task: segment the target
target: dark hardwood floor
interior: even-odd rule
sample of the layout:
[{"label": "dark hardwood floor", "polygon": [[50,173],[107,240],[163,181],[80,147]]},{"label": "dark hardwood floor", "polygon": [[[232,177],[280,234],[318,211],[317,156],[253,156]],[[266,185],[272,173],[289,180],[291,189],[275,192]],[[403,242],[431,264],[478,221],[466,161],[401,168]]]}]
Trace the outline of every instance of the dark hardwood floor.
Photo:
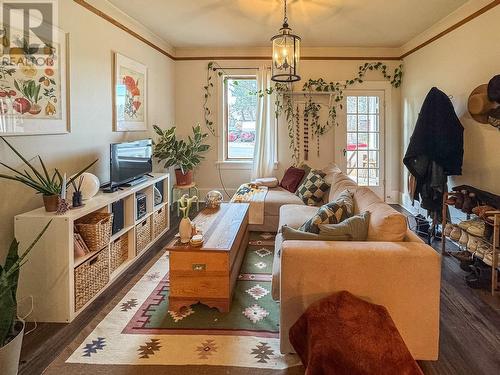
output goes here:
[{"label": "dark hardwood floor", "polygon": [[[440,354],[438,362],[420,361],[419,364],[426,375],[442,374],[459,375],[487,375],[500,374],[500,296],[493,297],[487,291],[470,289],[465,283],[464,278],[466,273],[460,269],[457,261],[451,257],[444,257],[442,264]],[[171,230],[133,265],[70,324],[39,323],[37,329],[24,338],[19,374],[26,375],[40,374],[95,316],[127,283],[135,275],[162,249],[177,230],[178,220],[172,213]],[[438,251],[441,242],[434,242],[433,247]]]}]

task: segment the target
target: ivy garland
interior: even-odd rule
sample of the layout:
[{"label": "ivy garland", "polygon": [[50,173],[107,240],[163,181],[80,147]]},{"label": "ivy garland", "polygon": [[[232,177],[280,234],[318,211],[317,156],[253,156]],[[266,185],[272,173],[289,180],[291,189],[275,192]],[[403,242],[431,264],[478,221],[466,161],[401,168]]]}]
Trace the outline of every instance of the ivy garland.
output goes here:
[{"label": "ivy garland", "polygon": [[[393,87],[397,88],[401,85],[403,73],[402,65],[397,66],[392,74],[388,74],[387,65],[381,62],[370,62],[359,66],[357,75],[353,78],[342,83],[338,82],[327,82],[322,78],[314,80],[310,79],[303,85],[302,90],[309,98],[304,111],[304,116],[311,116],[311,127],[313,134],[317,141],[319,156],[319,137],[328,132],[334,125],[338,126],[337,119],[337,108],[342,109],[342,101],[344,97],[344,90],[357,83],[362,83],[364,77],[368,71],[379,71],[385,79],[389,81]],[[274,87],[267,90],[260,90],[254,93],[249,93],[260,96],[275,94],[275,113],[278,118],[284,112],[287,125],[290,149],[293,151],[294,159],[299,155],[298,144],[299,140],[295,140],[294,121],[296,121],[296,115],[294,112],[291,85],[280,83],[275,83]],[[223,68],[215,61],[210,61],[207,66],[207,81],[204,87],[204,97],[203,108],[205,125],[212,135],[216,136],[216,131],[217,127],[213,119],[212,112],[209,107],[209,99],[212,95],[212,91],[214,87],[214,77],[220,77],[226,74]],[[319,92],[326,93],[330,93],[331,99],[328,110],[328,118],[325,124],[320,123],[319,112],[321,105],[313,102],[313,94]]]}]

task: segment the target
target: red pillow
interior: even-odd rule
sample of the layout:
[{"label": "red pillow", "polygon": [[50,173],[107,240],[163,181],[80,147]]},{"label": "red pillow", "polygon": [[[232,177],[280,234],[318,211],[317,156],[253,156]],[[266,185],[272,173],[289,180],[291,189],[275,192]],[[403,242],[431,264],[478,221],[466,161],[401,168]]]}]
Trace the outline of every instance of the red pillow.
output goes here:
[{"label": "red pillow", "polygon": [[281,181],[280,186],[289,191],[293,193],[296,191],[299,184],[304,176],[305,172],[303,169],[295,168],[296,167],[291,167],[286,170],[286,171]]}]

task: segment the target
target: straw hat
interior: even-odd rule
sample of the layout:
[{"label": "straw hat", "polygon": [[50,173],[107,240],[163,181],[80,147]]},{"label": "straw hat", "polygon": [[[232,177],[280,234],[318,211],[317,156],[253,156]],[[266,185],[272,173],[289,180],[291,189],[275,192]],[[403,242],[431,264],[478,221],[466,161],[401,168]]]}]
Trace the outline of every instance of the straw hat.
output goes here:
[{"label": "straw hat", "polygon": [[477,121],[484,124],[490,124],[497,127],[500,121],[499,114],[500,113],[498,109],[500,101],[500,74],[491,79],[489,83],[481,85],[475,88],[471,93],[468,100],[468,110],[472,117]]}]

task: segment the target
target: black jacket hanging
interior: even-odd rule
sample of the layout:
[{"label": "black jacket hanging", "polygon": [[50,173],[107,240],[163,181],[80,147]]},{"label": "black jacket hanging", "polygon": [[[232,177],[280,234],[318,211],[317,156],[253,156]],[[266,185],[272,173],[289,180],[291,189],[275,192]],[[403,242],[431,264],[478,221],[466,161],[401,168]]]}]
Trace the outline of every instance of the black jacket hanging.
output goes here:
[{"label": "black jacket hanging", "polygon": [[462,171],[463,155],[463,127],[458,118],[449,97],[434,86],[427,95],[422,106],[416,125],[403,161],[411,173],[418,179],[421,168],[418,167],[418,158],[424,156],[428,159],[435,162],[443,168],[445,175],[461,175]]},{"label": "black jacket hanging", "polygon": [[463,128],[455,112],[452,104],[448,96],[434,86],[426,96],[409,143],[403,162],[410,172],[416,178],[417,184],[413,199],[420,199],[422,207],[433,213],[440,214],[443,193],[446,188],[447,175],[461,175],[463,160]]}]

